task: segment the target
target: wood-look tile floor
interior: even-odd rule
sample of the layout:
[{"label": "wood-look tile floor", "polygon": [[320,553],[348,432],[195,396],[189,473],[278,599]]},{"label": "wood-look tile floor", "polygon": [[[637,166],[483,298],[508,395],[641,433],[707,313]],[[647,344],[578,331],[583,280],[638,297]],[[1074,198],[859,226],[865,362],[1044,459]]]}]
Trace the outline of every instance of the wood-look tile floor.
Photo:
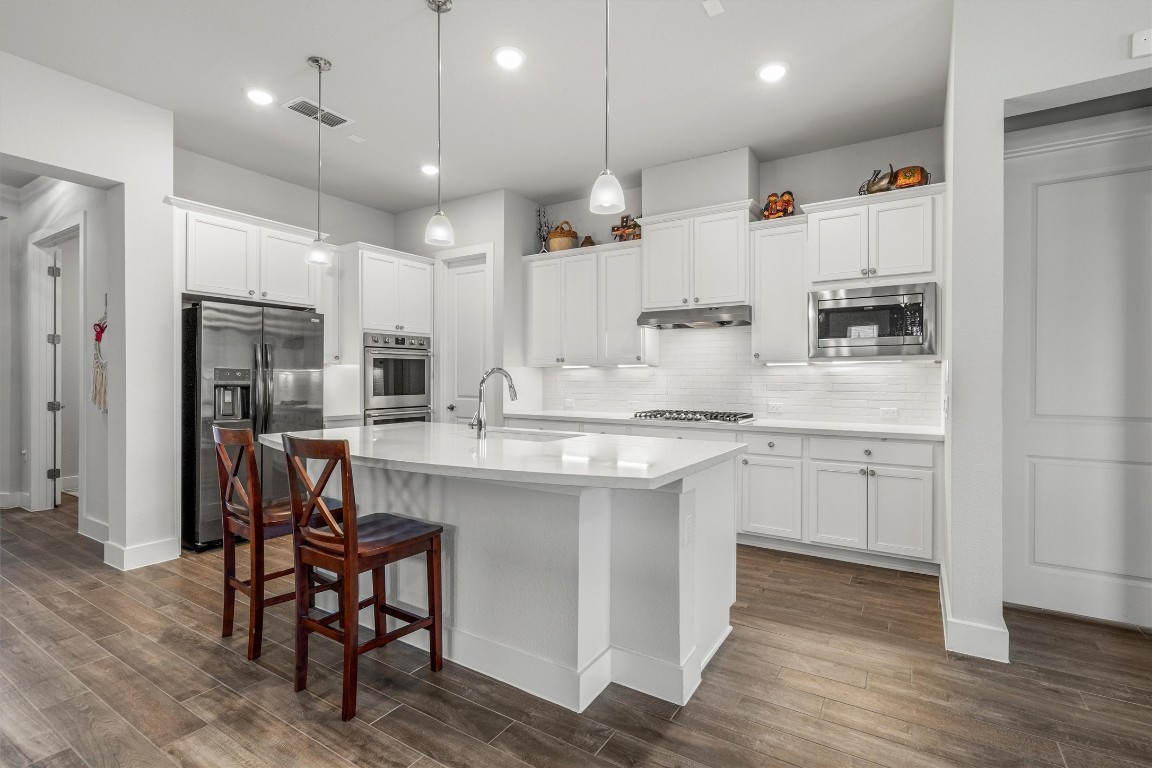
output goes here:
[{"label": "wood-look tile floor", "polygon": [[[439,674],[429,672],[425,654],[399,642],[361,658],[358,719],[339,721],[339,649],[324,638],[313,639],[310,689],[293,694],[290,605],[276,607],[266,617],[264,656],[255,664],[244,659],[246,627],[239,620],[233,638],[220,638],[221,556],[214,551],[123,574],[101,564],[101,547],[77,535],[75,503],[43,514],[11,509],[0,514],[0,762],[5,766],[234,766],[274,768],[293,766],[493,767],[630,766],[673,768],[768,766],[1055,766],[1093,768],[1152,765],[1152,632],[1017,609],[1007,609],[1014,663],[1005,666],[943,651],[936,579],[741,547],[733,634],[704,673],[704,681],[689,705],[680,707],[613,685],[580,716],[449,662]],[[284,544],[272,547],[273,568],[290,560]]]}]

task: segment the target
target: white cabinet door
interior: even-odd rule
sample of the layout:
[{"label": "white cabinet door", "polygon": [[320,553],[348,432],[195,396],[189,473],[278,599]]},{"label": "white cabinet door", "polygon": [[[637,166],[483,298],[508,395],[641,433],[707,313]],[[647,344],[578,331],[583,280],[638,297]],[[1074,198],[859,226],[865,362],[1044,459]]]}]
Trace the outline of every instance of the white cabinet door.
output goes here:
[{"label": "white cabinet door", "polygon": [[600,364],[633,365],[651,362],[657,343],[656,330],[641,328],[637,325],[637,318],[642,310],[641,287],[642,273],[640,247],[600,254],[600,275],[599,308],[600,318],[598,360]]},{"label": "white cabinet door", "polygon": [[878,277],[929,272],[933,270],[934,241],[934,203],[936,195],[869,205],[869,234],[870,268],[877,270],[872,275]]},{"label": "white cabinet door", "polygon": [[697,217],[692,222],[692,293],[689,304],[703,306],[746,303],[747,299],[747,265],[748,215],[744,209]]},{"label": "white cabinet door", "polygon": [[562,267],[559,259],[526,264],[527,295],[526,310],[526,334],[527,340],[526,361],[529,366],[559,366],[563,350],[561,307],[561,279]]},{"label": "white cabinet door", "polygon": [[869,266],[868,253],[868,228],[869,206],[861,206],[853,208],[810,214],[808,218],[810,278],[812,282],[853,279],[860,279],[866,275]]},{"label": "white cabinet door", "polygon": [[360,251],[361,285],[361,321],[364,330],[391,331],[399,330],[399,319],[397,307],[398,276],[399,262],[395,257],[364,251]]},{"label": "white cabinet door", "polygon": [[689,303],[692,220],[684,219],[645,226],[641,243],[643,263],[643,309],[654,309],[685,306]]},{"label": "white cabinet door", "polygon": [[324,317],[324,354],[326,363],[340,363],[342,357],[341,342],[340,305],[339,307],[341,253],[332,253],[332,264],[325,266],[318,266],[320,286],[317,309]]},{"label": "white cabinet door", "polygon": [[262,301],[309,306],[315,306],[317,295],[317,271],[307,258],[312,239],[298,235],[262,228],[260,242],[260,297]]},{"label": "white cabinet door", "polygon": [[809,488],[807,496],[808,522],[808,538],[810,542],[862,549],[867,548],[868,520],[868,481],[867,470],[864,465],[810,461],[808,467],[808,480]]},{"label": "white cabinet door", "polygon": [[928,470],[870,467],[868,479],[868,549],[875,551],[910,557],[931,558],[933,547],[933,472]]},{"label": "white cabinet door", "polygon": [[404,333],[428,334],[432,333],[432,301],[433,265],[425,263],[399,260],[397,268],[397,322]]},{"label": "white cabinet door", "polygon": [[785,459],[756,456],[746,456],[742,463],[741,501],[742,519],[741,529],[748,533],[767,535],[798,540],[802,538],[802,463],[800,459]]},{"label": "white cabinet door", "polygon": [[570,365],[591,365],[597,363],[598,331],[598,258],[596,254],[586,254],[562,259],[561,303],[562,307],[562,344],[561,362]]},{"label": "white cabinet door", "polygon": [[209,215],[189,212],[187,218],[186,291],[193,293],[201,293],[242,298],[256,298],[259,287],[260,257],[260,227]]},{"label": "white cabinet door", "polygon": [[752,234],[753,316],[751,352],[755,363],[807,362],[808,358],[808,333],[807,300],[803,275],[807,228],[801,224],[758,230]]}]

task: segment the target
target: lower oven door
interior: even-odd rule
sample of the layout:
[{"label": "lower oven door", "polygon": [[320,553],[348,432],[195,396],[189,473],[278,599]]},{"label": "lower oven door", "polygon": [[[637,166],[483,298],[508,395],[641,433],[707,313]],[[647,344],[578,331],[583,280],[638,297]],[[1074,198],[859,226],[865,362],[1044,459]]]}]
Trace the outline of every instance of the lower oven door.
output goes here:
[{"label": "lower oven door", "polygon": [[430,407],[432,396],[431,354],[424,352],[410,352],[391,349],[366,347],[364,354],[364,410],[396,408]]},{"label": "lower oven door", "polygon": [[387,409],[367,410],[364,414],[364,422],[365,426],[406,423],[407,422],[431,422],[431,408],[417,408],[401,409]]}]

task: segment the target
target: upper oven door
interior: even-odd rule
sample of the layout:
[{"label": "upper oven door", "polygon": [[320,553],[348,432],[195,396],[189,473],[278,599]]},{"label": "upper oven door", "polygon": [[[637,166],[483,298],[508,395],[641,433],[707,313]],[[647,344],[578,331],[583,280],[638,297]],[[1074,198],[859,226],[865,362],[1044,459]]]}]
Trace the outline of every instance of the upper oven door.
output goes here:
[{"label": "upper oven door", "polygon": [[934,285],[892,287],[888,289],[860,289],[811,293],[809,304],[810,340],[809,356],[813,358],[935,354],[934,327]]},{"label": "upper oven door", "polygon": [[431,406],[431,356],[426,352],[411,352],[379,348],[364,348],[364,409]]}]

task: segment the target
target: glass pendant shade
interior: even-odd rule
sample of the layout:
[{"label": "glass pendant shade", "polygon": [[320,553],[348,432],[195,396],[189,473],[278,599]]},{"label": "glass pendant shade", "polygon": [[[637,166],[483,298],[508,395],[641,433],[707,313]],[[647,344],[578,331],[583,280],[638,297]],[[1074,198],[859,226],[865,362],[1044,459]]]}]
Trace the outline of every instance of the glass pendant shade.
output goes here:
[{"label": "glass pendant shade", "polygon": [[438,208],[429,221],[426,228],[425,239],[426,244],[438,246],[449,246],[454,244],[454,232],[448,217]]},{"label": "glass pendant shade", "polygon": [[329,265],[332,263],[331,252],[330,246],[321,239],[317,238],[312,242],[307,254],[307,261],[312,264]]},{"label": "glass pendant shade", "polygon": [[600,174],[595,182],[591,192],[589,209],[592,213],[601,214],[612,214],[624,211],[625,207],[624,193],[619,180],[607,169]]}]

